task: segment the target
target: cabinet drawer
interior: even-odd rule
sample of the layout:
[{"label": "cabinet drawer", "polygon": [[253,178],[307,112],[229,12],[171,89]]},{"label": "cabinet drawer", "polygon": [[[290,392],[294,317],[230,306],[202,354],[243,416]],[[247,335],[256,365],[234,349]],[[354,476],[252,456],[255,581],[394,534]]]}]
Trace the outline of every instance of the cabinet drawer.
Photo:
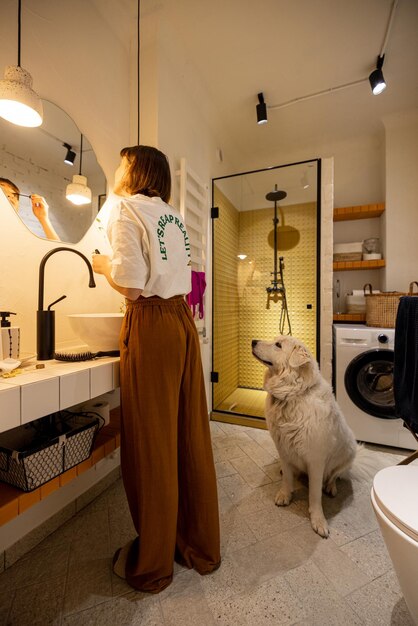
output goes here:
[{"label": "cabinet drawer", "polygon": [[83,371],[77,372],[60,376],[60,409],[64,409],[68,407],[90,399],[90,379],[89,370],[85,370]]},{"label": "cabinet drawer", "polygon": [[96,367],[92,367],[90,371],[90,397],[93,398],[109,391],[113,390],[113,363],[108,363]]},{"label": "cabinet drawer", "polygon": [[20,425],[20,388],[15,386],[2,385],[0,389],[0,432],[3,432]]},{"label": "cabinet drawer", "polygon": [[21,423],[23,424],[39,418],[59,410],[59,377],[41,381],[25,385],[21,387]]}]

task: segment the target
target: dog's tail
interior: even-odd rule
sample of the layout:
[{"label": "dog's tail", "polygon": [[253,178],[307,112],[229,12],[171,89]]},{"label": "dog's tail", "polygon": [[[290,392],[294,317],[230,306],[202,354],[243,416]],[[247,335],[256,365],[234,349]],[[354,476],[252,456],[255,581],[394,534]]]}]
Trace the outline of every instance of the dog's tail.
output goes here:
[{"label": "dog's tail", "polygon": [[374,451],[367,448],[363,444],[358,444],[355,457],[351,468],[345,471],[343,477],[360,481],[372,481],[376,473],[382,469],[389,466],[396,465],[403,457],[398,455]]}]

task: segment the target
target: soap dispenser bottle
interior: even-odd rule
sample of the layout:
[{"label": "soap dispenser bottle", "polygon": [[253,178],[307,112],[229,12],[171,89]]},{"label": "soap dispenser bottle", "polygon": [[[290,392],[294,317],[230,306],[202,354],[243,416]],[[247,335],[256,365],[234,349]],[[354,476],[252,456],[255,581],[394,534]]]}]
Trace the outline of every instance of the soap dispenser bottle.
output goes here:
[{"label": "soap dispenser bottle", "polygon": [[1,333],[0,346],[0,361],[9,358],[18,359],[20,351],[20,328],[16,326],[12,326],[9,317],[17,314],[9,311],[0,311],[0,329]]}]

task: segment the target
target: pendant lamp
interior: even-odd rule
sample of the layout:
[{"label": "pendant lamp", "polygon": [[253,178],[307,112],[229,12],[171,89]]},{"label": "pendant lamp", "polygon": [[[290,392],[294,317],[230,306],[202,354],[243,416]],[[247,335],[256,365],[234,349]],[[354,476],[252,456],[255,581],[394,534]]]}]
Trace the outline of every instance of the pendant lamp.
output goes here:
[{"label": "pendant lamp", "polygon": [[20,66],[21,46],[21,0],[18,0],[18,62],[17,66],[7,66],[5,70],[4,79],[0,81],[0,116],[10,122],[20,126],[31,127],[36,127],[42,125],[43,115],[43,108],[41,99],[32,88],[33,81],[31,75],[24,69]]},{"label": "pendant lamp", "polygon": [[81,174],[82,162],[83,140],[83,135],[81,135],[80,157],[79,174],[73,175],[72,182],[66,186],[66,199],[76,205],[83,205],[90,204],[92,200],[92,196],[91,189],[87,185],[87,178]]}]

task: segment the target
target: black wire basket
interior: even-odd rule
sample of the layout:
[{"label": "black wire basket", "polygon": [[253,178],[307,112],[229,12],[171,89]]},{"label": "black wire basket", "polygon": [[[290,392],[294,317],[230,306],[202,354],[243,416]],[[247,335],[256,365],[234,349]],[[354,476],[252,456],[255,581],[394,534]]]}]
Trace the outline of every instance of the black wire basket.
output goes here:
[{"label": "black wire basket", "polygon": [[26,492],[32,491],[85,460],[90,456],[97,431],[104,421],[101,417],[93,413],[74,414],[66,411],[54,414],[15,428],[0,434],[0,480],[16,487]]}]

